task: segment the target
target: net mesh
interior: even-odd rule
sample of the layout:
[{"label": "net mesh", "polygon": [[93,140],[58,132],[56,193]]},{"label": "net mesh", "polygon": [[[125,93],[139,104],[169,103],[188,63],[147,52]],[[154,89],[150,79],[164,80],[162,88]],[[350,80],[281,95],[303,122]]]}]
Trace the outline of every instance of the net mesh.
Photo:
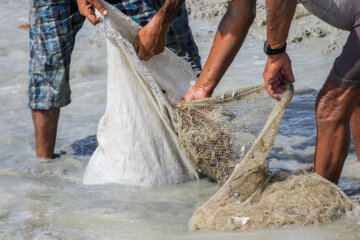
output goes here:
[{"label": "net mesh", "polygon": [[259,168],[248,169],[247,174],[238,174],[236,170],[226,184],[208,201],[196,211],[190,221],[189,225],[190,229],[208,231],[227,231],[234,230],[241,231],[272,228],[290,225],[298,225],[302,226],[312,224],[316,224],[329,223],[352,211],[356,208],[355,203],[351,200],[335,185],[316,174],[309,171],[299,171],[289,174],[282,172],[271,174],[265,166]]},{"label": "net mesh", "polygon": [[137,185],[152,186],[184,182],[197,178],[194,168],[216,180],[222,186],[218,192],[195,212],[189,224],[191,229],[220,231],[261,229],[295,224],[301,225],[330,222],[336,219],[355,208],[355,204],[336,186],[312,172],[300,171],[289,175],[282,172],[274,174],[269,171],[266,159],[275,141],[283,114],[292,97],[293,89],[291,84],[287,84],[280,101],[275,101],[267,94],[263,85],[249,87],[227,92],[210,98],[193,101],[178,101],[188,90],[196,79],[190,65],[168,50],[146,62],[140,62],[130,44],[140,27],[129,18],[103,1],[110,14],[104,19],[108,48],[108,96],[106,112],[99,124],[98,133],[99,146],[90,160],[84,176],[84,183],[93,184],[112,182]]},{"label": "net mesh", "polygon": [[242,231],[271,228],[289,225],[303,225],[329,223],[352,211],[356,208],[356,204],[351,200],[335,185],[309,170],[299,170],[291,174],[283,172],[273,173],[268,169],[266,159],[274,144],[283,114],[293,95],[293,88],[291,84],[287,84],[279,102],[272,99],[267,93],[263,85],[255,86],[225,93],[210,99],[188,102],[180,102],[175,105],[177,116],[177,129],[181,145],[190,160],[198,170],[216,180],[219,184],[223,185],[219,191],[196,211],[190,220],[189,228],[193,230],[220,231],[228,231],[233,230]]},{"label": "net mesh", "polygon": [[[221,94],[212,98],[188,102],[178,102],[175,106],[177,117],[177,130],[182,148],[185,150],[188,158],[199,171],[213,178],[221,185],[229,178],[235,166],[239,164],[254,145],[261,132],[269,129],[271,133],[267,135],[267,139],[261,138],[263,150],[261,150],[262,156],[257,158],[256,161],[249,161],[247,165],[256,165],[265,164],[265,159],[273,146],[280,122],[283,114],[292,96],[292,88],[290,84],[280,102],[273,100],[267,93],[263,85],[258,85]],[[263,127],[269,122],[266,128]]]}]

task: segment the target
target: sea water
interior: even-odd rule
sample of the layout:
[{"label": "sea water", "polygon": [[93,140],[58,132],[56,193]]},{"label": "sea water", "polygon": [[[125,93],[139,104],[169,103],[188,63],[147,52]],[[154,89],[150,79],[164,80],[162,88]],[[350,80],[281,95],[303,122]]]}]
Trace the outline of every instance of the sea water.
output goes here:
[{"label": "sea water", "polygon": [[[114,184],[98,186],[89,186],[81,184],[81,179],[90,156],[96,145],[95,136],[98,122],[105,110],[106,98],[106,50],[103,30],[101,26],[93,27],[87,22],[78,35],[75,49],[72,56],[71,75],[72,103],[61,110],[56,150],[60,157],[52,160],[35,158],[35,147],[34,134],[30,112],[27,106],[27,76],[29,56],[28,30],[16,28],[22,24],[28,22],[28,0],[1,0],[0,8],[0,118],[0,239],[201,239],[294,239],[310,239],[314,240],[327,239],[360,239],[360,217],[347,217],[328,225],[303,227],[289,227],[280,229],[238,233],[207,233],[189,232],[186,225],[196,208],[211,197],[220,188],[207,178],[183,184],[153,188],[145,188]],[[313,162],[316,134],[314,112],[314,100],[330,69],[335,58],[341,49],[337,49],[330,54],[323,54],[310,41],[301,47],[289,45],[289,52],[292,58],[296,80],[294,98],[285,114],[275,146],[268,159],[272,170],[282,169],[288,171],[300,168]],[[262,44],[265,38],[256,29],[252,29],[240,52],[221,83],[217,91],[232,89],[243,86],[262,83],[262,72],[266,59],[262,51]],[[349,156],[345,165],[340,185],[346,193],[353,197],[360,193],[360,165],[356,160],[354,146],[351,144]],[[211,23],[195,19],[191,24],[204,63],[211,47],[217,23]]]}]

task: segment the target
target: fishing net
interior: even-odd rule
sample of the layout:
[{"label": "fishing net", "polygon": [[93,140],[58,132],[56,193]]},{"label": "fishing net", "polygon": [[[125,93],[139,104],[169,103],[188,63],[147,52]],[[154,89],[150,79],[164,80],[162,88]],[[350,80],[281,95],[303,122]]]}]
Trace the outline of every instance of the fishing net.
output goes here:
[{"label": "fishing net", "polygon": [[95,184],[112,182],[148,186],[155,186],[185,182],[197,178],[197,170],[216,180],[222,187],[212,198],[196,211],[190,222],[190,228],[200,230],[247,230],[296,224],[301,225],[333,221],[354,208],[354,203],[336,186],[313,173],[302,171],[288,175],[282,172],[274,174],[269,171],[266,159],[274,143],[283,114],[293,94],[292,84],[287,84],[280,101],[276,101],[267,94],[263,85],[249,87],[223,93],[210,98],[193,101],[178,101],[189,89],[196,78],[189,64],[169,50],[145,62],[139,61],[131,43],[140,27],[129,18],[108,4],[104,3],[110,14],[104,20],[107,40],[108,66],[107,106],[98,128],[98,147],[90,160],[84,176],[84,183]]},{"label": "fishing net", "polygon": [[256,161],[249,161],[248,164],[257,166],[263,163],[273,146],[283,114],[292,96],[292,85],[288,84],[286,91],[282,96],[281,101],[277,102],[268,95],[263,85],[254,86],[224,93],[214,97],[206,99],[188,102],[179,102],[175,105],[177,117],[177,130],[182,148],[185,150],[188,158],[194,165],[197,170],[214,179],[221,185],[229,178],[234,169],[244,158],[250,151],[260,155],[256,157]]},{"label": "fishing net", "polygon": [[299,170],[291,174],[281,172],[274,174],[269,172],[266,165],[260,165],[256,167],[250,168],[240,164],[222,188],[209,200],[195,212],[190,221],[189,228],[194,230],[213,231],[232,231],[230,230],[242,231],[273,228],[282,226],[293,225],[298,225],[302,226],[312,224],[329,223],[338,219],[342,216],[353,211],[356,207],[355,203],[346,196],[337,185],[335,185],[316,174],[311,171],[305,171]]}]

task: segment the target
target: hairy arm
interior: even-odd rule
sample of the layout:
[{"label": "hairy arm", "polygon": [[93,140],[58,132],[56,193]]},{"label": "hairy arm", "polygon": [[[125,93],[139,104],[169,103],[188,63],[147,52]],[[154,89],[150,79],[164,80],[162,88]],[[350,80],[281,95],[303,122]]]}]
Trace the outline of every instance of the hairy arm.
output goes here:
[{"label": "hairy arm", "polygon": [[219,25],[211,51],[200,76],[196,83],[188,93],[182,98],[186,100],[202,99],[200,98],[210,97],[215,88],[235,57],[247,35],[249,29],[256,15],[256,0],[234,0],[229,3],[227,12],[223,17]]},{"label": "hairy arm", "polygon": [[147,25],[142,28],[134,39],[133,46],[138,56],[142,60],[149,60],[153,56],[161,53],[164,51],[166,44],[166,37],[169,30],[170,25],[178,11],[182,5],[186,0],[167,0],[162,7],[157,13],[149,22]]},{"label": "hairy arm", "polygon": [[[296,9],[297,0],[266,0],[267,16],[267,41],[272,49],[277,49],[281,48],[285,45],[288,35],[292,19]],[[267,91],[272,97],[278,100],[280,99],[279,94],[283,92],[285,81],[293,82],[295,81],[292,70],[290,59],[286,52],[282,54],[268,56],[267,63],[263,75]]]}]

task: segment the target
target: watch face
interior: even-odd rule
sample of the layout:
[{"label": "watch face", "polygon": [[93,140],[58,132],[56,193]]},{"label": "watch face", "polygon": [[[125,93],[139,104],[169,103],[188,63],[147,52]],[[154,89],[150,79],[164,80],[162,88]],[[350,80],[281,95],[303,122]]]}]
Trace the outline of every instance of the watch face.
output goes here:
[{"label": "watch face", "polygon": [[264,43],[264,52],[267,54],[269,46],[269,45],[266,40]]},{"label": "watch face", "polygon": [[264,50],[265,54],[270,55],[274,55],[284,53],[286,50],[286,42],[285,44],[282,48],[278,49],[271,49],[271,48],[267,41],[265,41],[264,44]]},{"label": "watch face", "polygon": [[269,55],[270,53],[271,48],[270,47],[267,41],[265,41],[264,44],[264,50],[265,54]]}]

